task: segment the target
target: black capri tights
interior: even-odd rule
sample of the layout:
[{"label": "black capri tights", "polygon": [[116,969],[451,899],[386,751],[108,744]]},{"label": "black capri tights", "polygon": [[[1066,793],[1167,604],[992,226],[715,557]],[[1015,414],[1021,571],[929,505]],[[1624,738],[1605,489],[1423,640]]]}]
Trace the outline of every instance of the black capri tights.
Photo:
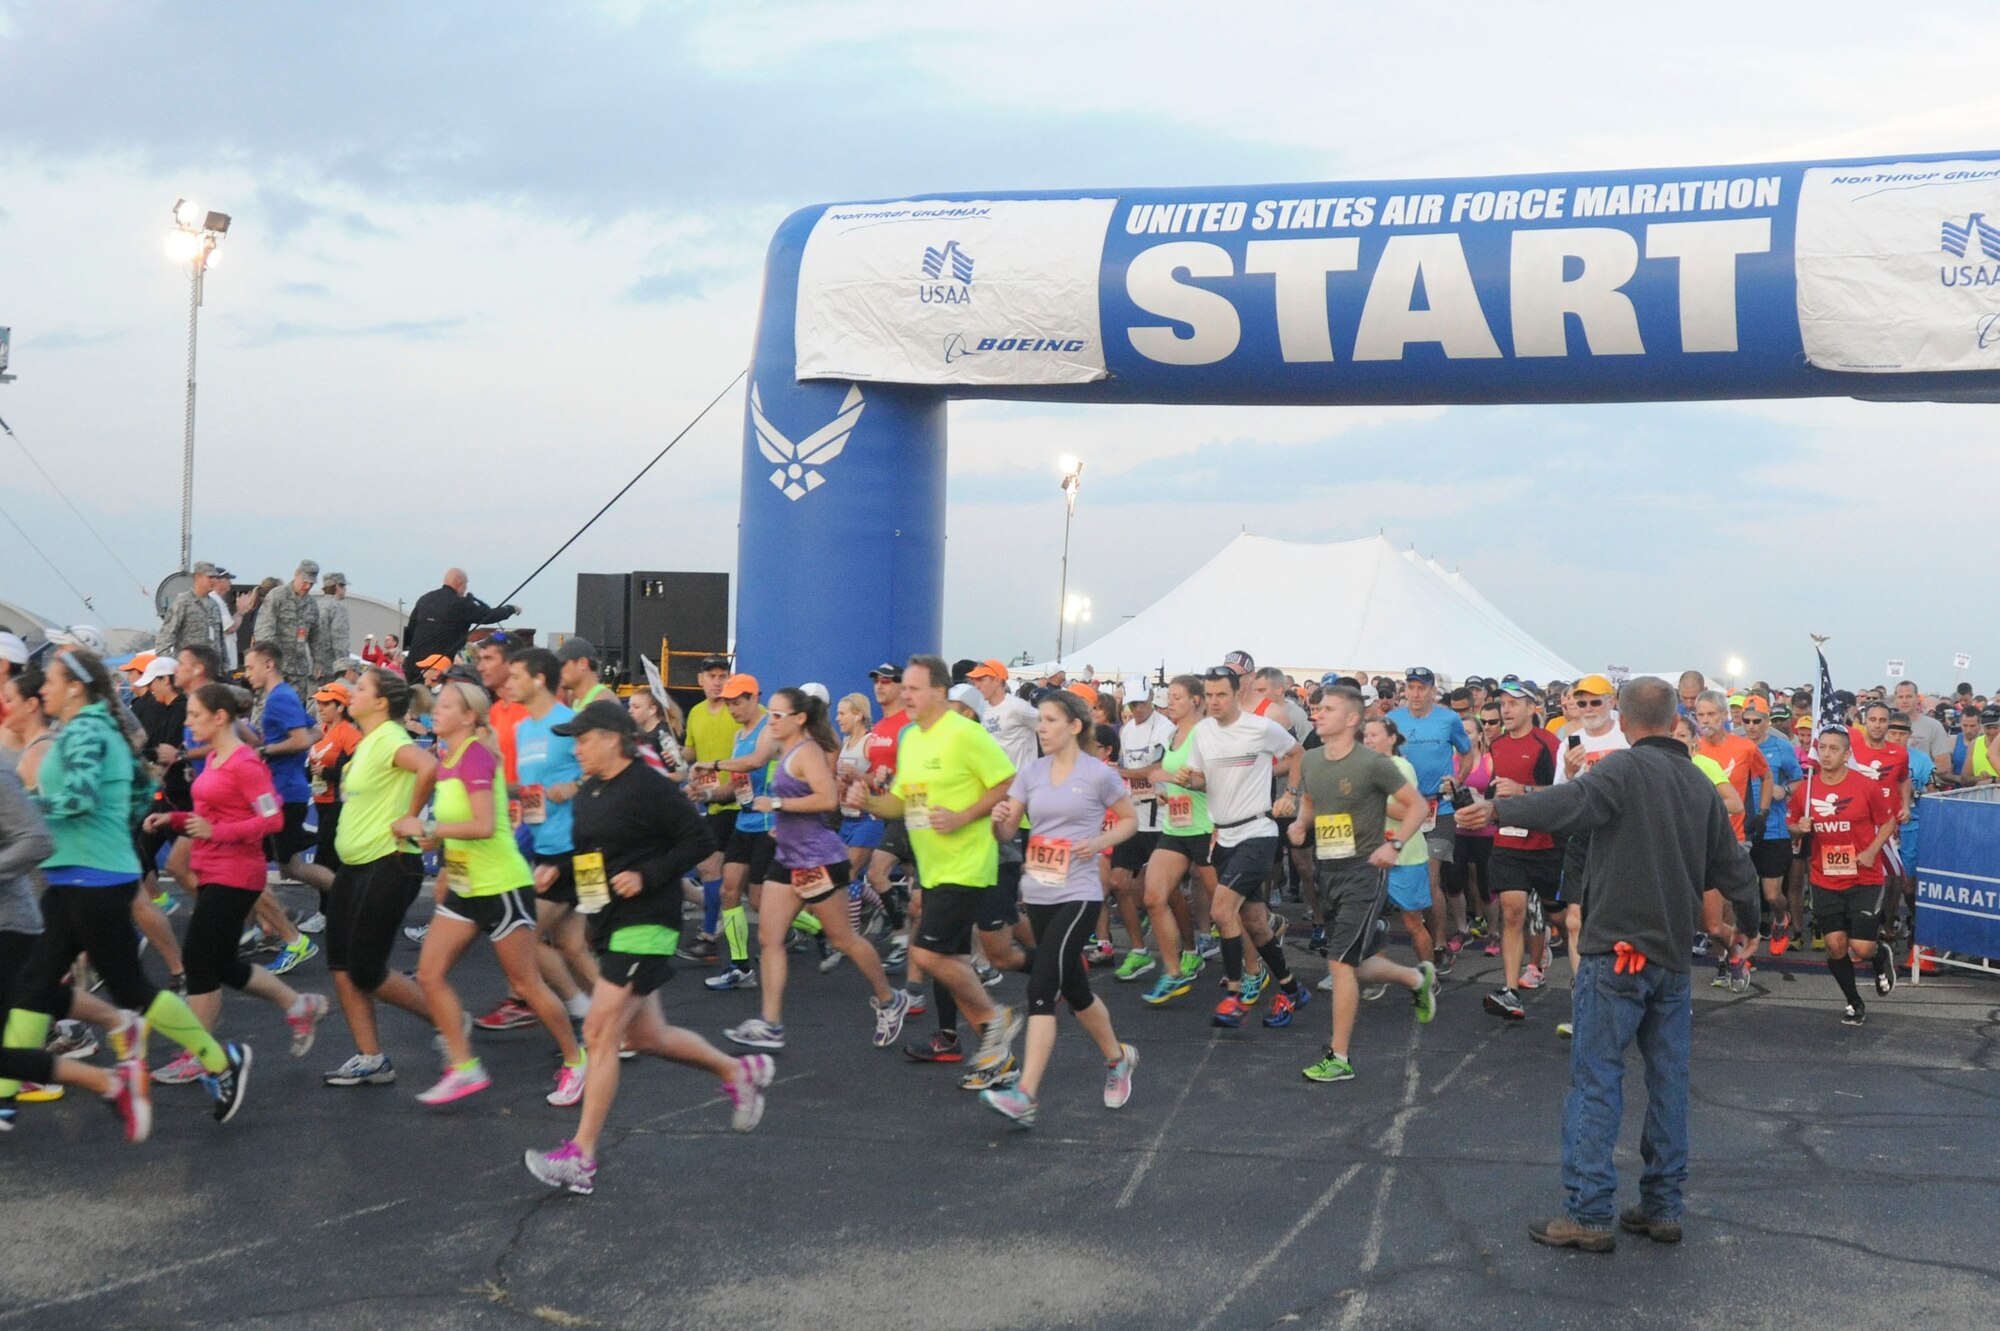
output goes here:
[{"label": "black capri tights", "polygon": [[1074,1014],[1089,1008],[1094,1000],[1081,950],[1091,932],[1102,903],[1095,901],[1072,901],[1049,905],[1025,905],[1036,940],[1033,968],[1028,981],[1029,1015],[1053,1015],[1057,996],[1066,1000]]},{"label": "black capri tights", "polygon": [[259,892],[220,884],[200,884],[196,901],[183,944],[188,996],[212,993],[225,985],[241,992],[250,981],[250,965],[239,957],[238,946],[243,927],[258,898]]},{"label": "black capri tights", "polygon": [[137,882],[103,887],[49,886],[41,903],[45,926],[17,980],[10,1006],[60,1019],[68,1013],[70,994],[65,979],[79,953],[87,953],[112,1000],[120,1007],[144,1014],[159,991],[141,968],[131,913]]}]

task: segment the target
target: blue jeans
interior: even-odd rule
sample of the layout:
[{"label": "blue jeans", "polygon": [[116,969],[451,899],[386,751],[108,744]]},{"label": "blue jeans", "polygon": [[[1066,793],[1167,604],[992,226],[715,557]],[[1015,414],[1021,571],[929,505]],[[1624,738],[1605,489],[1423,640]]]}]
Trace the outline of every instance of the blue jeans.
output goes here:
[{"label": "blue jeans", "polygon": [[1636,1039],[1644,1062],[1649,1104],[1641,1136],[1641,1205],[1651,1219],[1678,1220],[1682,1212],[1682,1189],[1687,1175],[1691,1006],[1690,975],[1653,964],[1636,974],[1615,974],[1613,954],[1583,955],[1573,995],[1572,1085],[1564,1103],[1562,1161],[1567,1213],[1573,1221],[1590,1228],[1609,1228],[1614,1220],[1617,1186],[1614,1155],[1623,1109],[1624,1052]]}]

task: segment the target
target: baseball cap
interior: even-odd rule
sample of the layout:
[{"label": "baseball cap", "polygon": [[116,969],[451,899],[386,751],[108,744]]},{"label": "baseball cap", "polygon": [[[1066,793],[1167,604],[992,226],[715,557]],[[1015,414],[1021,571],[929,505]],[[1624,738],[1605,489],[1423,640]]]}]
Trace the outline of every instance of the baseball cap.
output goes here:
[{"label": "baseball cap", "polygon": [[1091,684],[1084,682],[1078,682],[1068,686],[1066,690],[1081,698],[1088,704],[1096,704],[1099,700],[1099,695],[1097,691]]},{"label": "baseball cap", "polygon": [[989,659],[977,664],[967,675],[967,679],[990,678],[1005,682],[1010,677],[1007,669],[998,659]]},{"label": "baseball cap", "polygon": [[219,566],[209,561],[196,561],[191,570],[191,574],[205,576],[216,576],[219,572]]},{"label": "baseball cap", "polygon": [[343,681],[334,681],[317,690],[313,696],[316,702],[332,702],[344,705],[351,701],[351,692]]},{"label": "baseball cap", "polygon": [[1227,653],[1222,665],[1239,675],[1253,673],[1256,668],[1253,657],[1245,651],[1238,650]]},{"label": "baseball cap", "polygon": [[1359,691],[1364,702],[1375,702],[1380,700],[1380,695],[1375,685],[1371,682],[1362,684]]},{"label": "baseball cap", "polygon": [[1515,675],[1510,673],[1503,677],[1496,686],[1498,691],[1517,698],[1528,698],[1533,688],[1532,682],[1524,682]]},{"label": "baseball cap", "polygon": [[1770,710],[1762,699],[1753,695],[1747,697],[1742,705],[1745,716],[1770,716]]},{"label": "baseball cap", "polygon": [[323,577],[322,582],[322,587],[345,586],[349,585],[345,573],[335,572],[330,572]]},{"label": "baseball cap", "polygon": [[636,734],[636,725],[626,708],[609,699],[600,698],[588,704],[569,720],[550,727],[552,733],[566,737],[572,737],[590,730],[604,730],[630,737]]},{"label": "baseball cap", "polygon": [[556,654],[560,662],[583,661],[595,662],[600,659],[598,649],[588,640],[572,634],[557,650]]},{"label": "baseball cap", "polygon": [[817,682],[808,682],[799,686],[799,692],[815,698],[825,704],[831,705],[830,693],[825,685]]},{"label": "baseball cap", "polygon": [[1573,686],[1573,692],[1597,696],[1612,696],[1617,691],[1605,675],[1593,673],[1583,676]]},{"label": "baseball cap", "polygon": [[1341,678],[1340,674],[1336,671],[1330,671],[1322,674],[1319,681],[1322,686],[1331,686],[1339,682]]},{"label": "baseball cap", "polygon": [[901,682],[902,676],[901,667],[889,662],[884,662],[868,672],[871,679],[882,679],[894,682]]},{"label": "baseball cap", "polygon": [[1989,725],[2000,724],[2000,705],[1988,704],[1980,709],[1979,718],[1981,725]]},{"label": "baseball cap", "polygon": [[225,567],[217,566],[212,566],[212,576],[227,581],[234,581],[235,575]]},{"label": "baseball cap", "polygon": [[1912,726],[1910,719],[1904,714],[1899,712],[1891,712],[1888,722],[1888,729],[1892,731],[1899,730],[1907,732],[1911,730]]},{"label": "baseball cap", "polygon": [[134,680],[133,685],[135,690],[143,689],[157,679],[170,678],[175,674],[176,660],[165,656],[154,656],[145,666]]},{"label": "baseball cap", "polygon": [[310,580],[316,580],[320,574],[320,567],[315,560],[307,559],[302,559],[296,567],[296,572],[304,575]]},{"label": "baseball cap", "polygon": [[0,631],[0,660],[4,660],[16,665],[27,665],[30,655],[25,640],[18,635],[7,631]]},{"label": "baseball cap", "polygon": [[1813,723],[1812,717],[1805,715],[1799,715],[1794,722],[1794,730],[1809,730]]},{"label": "baseball cap", "polygon": [[1404,678],[1406,682],[1420,682],[1431,686],[1435,686],[1436,680],[1434,672],[1427,667],[1413,666],[1405,671]]},{"label": "baseball cap", "polygon": [[433,669],[445,670],[451,666],[451,659],[440,653],[433,653],[417,663],[417,667],[421,672]]},{"label": "baseball cap", "polygon": [[141,652],[136,654],[129,660],[117,668],[122,671],[136,674],[143,671],[156,658],[156,654],[151,652]]},{"label": "baseball cap", "polygon": [[1832,695],[1832,699],[1835,703],[1845,706],[1852,706],[1858,699],[1854,692],[1846,690],[1835,690]]},{"label": "baseball cap", "polygon": [[1792,712],[1787,706],[1779,705],[1771,708],[1771,717],[1774,722],[1782,723],[1791,721],[1794,717]]},{"label": "baseball cap", "polygon": [[948,692],[948,700],[968,706],[976,710],[981,706],[983,699],[978,690],[968,683],[962,683],[952,687]]},{"label": "baseball cap", "polygon": [[1153,689],[1150,696],[1152,702],[1155,707],[1164,708],[1169,702],[1169,689],[1165,685]]},{"label": "baseball cap", "polygon": [[745,696],[756,698],[762,693],[759,684],[755,677],[747,674],[740,673],[732,675],[725,683],[720,695],[723,700]]},{"label": "baseball cap", "polygon": [[1739,708],[1745,707],[1748,703],[1748,695],[1741,693],[1736,693],[1729,696],[1727,701],[1729,706]]},{"label": "baseball cap", "polygon": [[63,646],[77,646],[100,656],[107,652],[108,645],[102,630],[91,625],[73,625],[66,628],[50,632],[46,639],[52,644]]},{"label": "baseball cap", "polygon": [[728,671],[731,667],[731,662],[727,656],[719,654],[711,654],[703,658],[698,665],[698,673],[705,673],[709,671],[718,669]]}]

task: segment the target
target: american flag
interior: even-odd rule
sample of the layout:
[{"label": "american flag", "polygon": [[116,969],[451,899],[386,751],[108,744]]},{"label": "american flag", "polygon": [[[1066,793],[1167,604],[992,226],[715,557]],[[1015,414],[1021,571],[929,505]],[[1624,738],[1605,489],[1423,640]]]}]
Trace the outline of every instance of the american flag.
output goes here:
[{"label": "american flag", "polygon": [[1834,690],[1821,639],[1815,636],[1816,652],[1819,669],[1819,681],[1816,693],[1816,711],[1810,738],[1815,745],[1821,732],[1829,725],[1845,725],[1845,719],[1833,696]]}]

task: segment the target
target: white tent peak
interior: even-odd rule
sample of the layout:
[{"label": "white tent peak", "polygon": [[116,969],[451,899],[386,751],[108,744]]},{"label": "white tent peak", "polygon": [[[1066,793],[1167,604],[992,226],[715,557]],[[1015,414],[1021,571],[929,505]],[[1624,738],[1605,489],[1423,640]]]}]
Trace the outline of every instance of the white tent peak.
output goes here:
[{"label": "white tent peak", "polygon": [[1218,664],[1230,650],[1248,650],[1259,663],[1298,673],[1335,669],[1390,673],[1421,665],[1454,679],[1511,672],[1540,681],[1577,678],[1577,669],[1526,632],[1462,576],[1379,535],[1332,543],[1297,542],[1242,534],[1143,612],[1069,654],[1063,664],[1073,670],[1089,663],[1100,677],[1165,669],[1171,674]]}]

